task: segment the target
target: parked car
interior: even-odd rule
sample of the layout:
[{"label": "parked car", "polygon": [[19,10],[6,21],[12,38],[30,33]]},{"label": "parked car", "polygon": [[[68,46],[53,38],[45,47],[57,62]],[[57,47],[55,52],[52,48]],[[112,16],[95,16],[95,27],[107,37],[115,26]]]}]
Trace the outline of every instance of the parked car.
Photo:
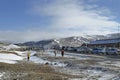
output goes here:
[{"label": "parked car", "polygon": [[70,51],[75,51],[75,48],[73,47],[67,47],[67,49],[65,50]]},{"label": "parked car", "polygon": [[92,49],[87,47],[81,47],[79,48],[75,51],[82,53],[91,53]]},{"label": "parked car", "polygon": [[106,49],[106,54],[114,54],[112,55],[116,54],[119,54],[120,53],[120,49],[114,48],[108,48],[110,49]]},{"label": "parked car", "polygon": [[105,54],[106,53],[106,49],[104,48],[94,48],[92,51],[93,54],[98,54],[100,53]]}]

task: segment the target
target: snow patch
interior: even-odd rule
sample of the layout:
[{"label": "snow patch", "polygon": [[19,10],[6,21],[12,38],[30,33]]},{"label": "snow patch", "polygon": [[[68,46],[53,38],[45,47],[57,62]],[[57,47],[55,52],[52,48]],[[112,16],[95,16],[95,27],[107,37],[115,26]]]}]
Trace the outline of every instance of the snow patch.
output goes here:
[{"label": "snow patch", "polygon": [[113,62],[115,61],[104,61],[102,62],[98,62],[99,64],[104,65],[109,65],[113,66],[120,67],[120,62],[118,61]]},{"label": "snow patch", "polygon": [[33,63],[44,64],[48,63],[48,64],[53,66],[62,67],[66,66],[66,64],[59,62],[53,62],[46,60],[44,60],[35,56],[32,56],[30,59],[30,61],[35,62]]},{"label": "snow patch", "polygon": [[0,62],[2,62],[6,63],[13,64],[17,63],[17,60],[22,60],[23,58],[14,54],[7,54],[4,53],[0,54]]},{"label": "snow patch", "polygon": [[54,41],[58,43],[59,43],[61,42],[55,39]]},{"label": "snow patch", "polygon": [[[80,74],[83,75],[84,73],[84,76],[80,78],[76,78],[70,79],[68,80],[114,80],[111,78],[113,78],[117,75],[110,73],[106,73],[101,71],[95,70],[84,70],[86,71],[81,71],[83,72],[79,73],[80,76]],[[76,74],[75,72],[74,74]],[[81,74],[81,73],[82,73],[83,74]]]},{"label": "snow patch", "polygon": [[0,75],[0,79],[4,76],[5,72],[1,72]]},{"label": "snow patch", "polygon": [[7,50],[20,48],[19,46],[12,44],[11,44],[7,46],[3,46],[3,48]]}]

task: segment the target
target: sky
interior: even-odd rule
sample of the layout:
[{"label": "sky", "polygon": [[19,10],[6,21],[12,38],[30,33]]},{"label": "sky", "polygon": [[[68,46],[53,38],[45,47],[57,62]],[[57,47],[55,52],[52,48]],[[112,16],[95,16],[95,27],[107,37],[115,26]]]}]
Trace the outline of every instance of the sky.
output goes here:
[{"label": "sky", "polygon": [[5,41],[20,42],[33,41],[37,41],[45,39],[59,38],[64,37],[76,36],[87,35],[103,35],[112,33],[116,33],[119,25],[120,25],[120,15],[119,17],[120,12],[119,7],[120,0],[0,0],[0,41]]}]

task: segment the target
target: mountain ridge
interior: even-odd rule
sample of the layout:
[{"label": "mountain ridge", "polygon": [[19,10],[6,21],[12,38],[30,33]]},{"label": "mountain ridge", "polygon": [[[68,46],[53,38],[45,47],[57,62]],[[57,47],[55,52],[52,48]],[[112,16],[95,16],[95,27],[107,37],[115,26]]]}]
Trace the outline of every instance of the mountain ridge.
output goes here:
[{"label": "mountain ridge", "polygon": [[61,46],[67,46],[74,47],[78,47],[85,43],[88,43],[92,41],[104,39],[105,39],[120,38],[118,35],[118,33],[114,33],[114,34],[100,35],[91,35],[77,36],[73,36],[64,38],[54,39],[43,40],[37,41],[33,41],[17,44],[20,45],[26,46],[30,46],[35,47],[33,46],[38,47],[46,47]]}]

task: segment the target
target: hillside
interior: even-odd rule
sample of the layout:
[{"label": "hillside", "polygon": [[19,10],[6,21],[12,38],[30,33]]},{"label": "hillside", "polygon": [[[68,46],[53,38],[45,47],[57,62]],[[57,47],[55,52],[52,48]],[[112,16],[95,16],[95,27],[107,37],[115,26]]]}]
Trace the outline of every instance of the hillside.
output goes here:
[{"label": "hillside", "polygon": [[88,35],[84,36],[76,36],[64,38],[54,39],[47,40],[35,41],[37,42],[34,41],[17,44],[19,45],[26,46],[30,46],[43,47],[43,46],[46,47],[60,46],[67,46],[76,47],[80,46],[84,43],[89,43],[89,42],[94,40],[105,39],[106,37],[101,35],[97,35],[89,36],[91,35]]},{"label": "hillside", "polygon": [[66,38],[52,39],[47,40],[35,41],[27,42],[18,44],[18,45],[27,46],[44,47],[42,46],[49,48],[49,47],[58,46],[67,46],[76,47],[80,46],[84,43],[89,43],[91,41],[103,39],[107,39],[118,38],[119,37],[117,33],[113,34],[103,35],[92,35],[78,36],[66,37]]}]

